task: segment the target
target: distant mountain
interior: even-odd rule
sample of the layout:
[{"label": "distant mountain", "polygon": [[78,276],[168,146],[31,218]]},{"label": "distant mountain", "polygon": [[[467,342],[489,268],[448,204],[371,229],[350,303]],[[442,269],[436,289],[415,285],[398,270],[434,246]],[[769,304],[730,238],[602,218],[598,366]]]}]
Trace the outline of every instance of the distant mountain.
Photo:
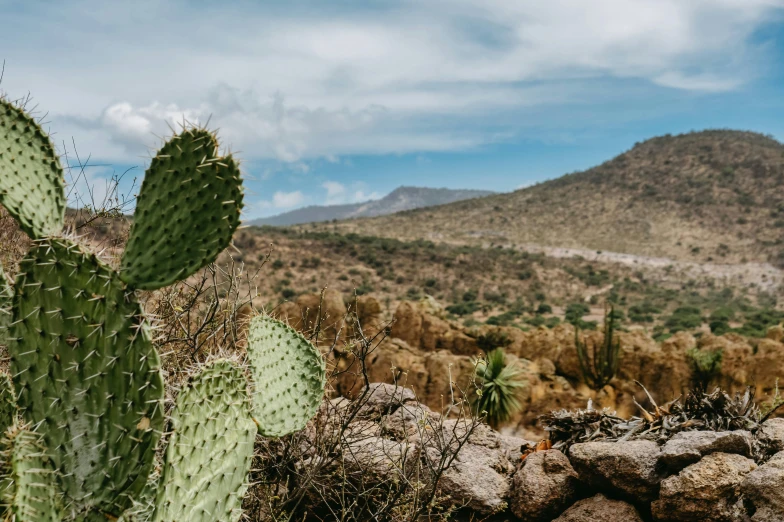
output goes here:
[{"label": "distant mountain", "polygon": [[447,204],[463,200],[496,194],[494,192],[479,190],[457,190],[442,188],[411,187],[401,186],[381,199],[352,204],[319,206],[315,205],[297,209],[267,218],[262,218],[251,221],[246,224],[258,226],[262,225],[283,226],[306,223],[348,219],[353,218],[382,216],[402,211]]}]

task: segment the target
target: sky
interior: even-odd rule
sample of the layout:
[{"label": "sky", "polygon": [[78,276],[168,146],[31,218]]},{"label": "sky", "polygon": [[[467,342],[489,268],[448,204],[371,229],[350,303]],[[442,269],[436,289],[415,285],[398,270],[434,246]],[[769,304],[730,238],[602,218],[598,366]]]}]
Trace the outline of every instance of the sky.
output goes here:
[{"label": "sky", "polygon": [[12,98],[29,97],[70,165],[87,164],[84,179],[100,194],[114,175],[126,173],[120,188],[132,193],[157,146],[183,119],[217,128],[223,145],[241,159],[247,185],[245,219],[272,215],[305,205],[347,203],[377,198],[402,185],[510,191],[601,163],[650,137],[713,128],[752,130],[784,138],[784,0],[401,0],[221,1],[184,0],[117,2],[91,0],[0,2],[0,62],[6,62],[0,89]]}]

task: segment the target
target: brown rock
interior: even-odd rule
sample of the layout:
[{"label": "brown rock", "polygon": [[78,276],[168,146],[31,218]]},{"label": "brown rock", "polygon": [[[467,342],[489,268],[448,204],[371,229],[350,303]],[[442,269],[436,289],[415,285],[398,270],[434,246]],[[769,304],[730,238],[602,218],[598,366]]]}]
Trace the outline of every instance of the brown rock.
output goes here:
[{"label": "brown rock", "polygon": [[510,504],[512,513],[525,522],[542,522],[549,521],[558,516],[568,506],[573,502],[577,495],[578,478],[567,457],[558,450],[547,450],[529,454],[522,467],[513,476]]},{"label": "brown rock", "polygon": [[766,334],[766,338],[773,341],[778,342],[782,342],[784,339],[784,327],[781,325],[775,325],[768,328]]},{"label": "brown rock", "polygon": [[678,474],[662,481],[659,500],[652,503],[652,514],[656,520],[667,521],[701,521],[732,522],[740,519],[739,509],[737,505],[739,497],[739,487],[745,476],[757,467],[753,461],[740,455],[723,453],[714,453],[703,458],[698,462],[687,467]]},{"label": "brown rock", "polygon": [[580,500],[567,510],[559,517],[553,520],[553,522],[642,522],[642,519],[634,506],[622,501],[609,499],[601,494],[598,494],[593,497],[586,499]]}]

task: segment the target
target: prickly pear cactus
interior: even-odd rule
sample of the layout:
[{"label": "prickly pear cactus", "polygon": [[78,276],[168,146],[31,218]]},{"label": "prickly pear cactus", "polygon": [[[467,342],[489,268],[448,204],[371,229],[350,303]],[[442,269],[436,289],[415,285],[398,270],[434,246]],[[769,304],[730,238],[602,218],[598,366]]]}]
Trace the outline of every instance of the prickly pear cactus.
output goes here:
[{"label": "prickly pear cactus", "polygon": [[252,460],[254,442],[257,430],[251,416],[251,406],[247,391],[247,380],[241,370],[228,361],[216,361],[194,376],[178,396],[171,420],[172,429],[157,501],[154,522],[214,522],[235,522],[241,518],[241,504],[246,488],[245,482]]},{"label": "prickly pear cactus", "polygon": [[4,372],[0,372],[0,437],[10,427],[15,423],[17,409],[15,392],[9,375]]},{"label": "prickly pear cactus", "polygon": [[12,310],[13,290],[8,279],[5,274],[1,264],[0,266],[0,346],[5,346],[7,341],[7,331],[8,327],[12,321]]},{"label": "prickly pear cactus", "polygon": [[56,477],[51,460],[39,435],[30,431],[20,429],[11,432],[3,442],[2,463],[0,470],[3,478],[0,482],[0,511],[3,520],[19,522],[58,522],[62,521]]},{"label": "prickly pear cactus", "polygon": [[155,447],[163,427],[163,385],[158,354],[151,343],[147,326],[133,292],[128,290],[113,271],[93,255],[86,254],[75,244],[60,239],[40,240],[22,262],[15,286],[14,322],[10,329],[9,349],[12,375],[24,416],[43,436],[59,475],[66,502],[77,511],[92,509],[118,517],[131,502],[129,496],[138,494],[145,484],[153,462]]},{"label": "prickly pear cactus", "polygon": [[153,159],[146,173],[136,205],[134,220],[129,239],[122,261],[121,276],[129,285],[142,289],[156,289],[186,278],[214,260],[220,252],[228,246],[239,223],[243,197],[239,167],[231,155],[218,157],[218,143],[214,135],[204,129],[186,129],[168,141]]},{"label": "prickly pear cactus", "polygon": [[279,437],[304,428],[309,419],[315,415],[323,396],[325,384],[325,362],[319,351],[298,332],[281,322],[266,316],[257,316],[250,321],[247,351],[255,388],[253,396],[254,416],[262,435]]},{"label": "prickly pear cactus", "polygon": [[57,154],[48,136],[36,122],[18,106],[0,97],[0,202],[17,220],[22,228],[30,237],[40,238],[59,233],[62,228],[66,203],[65,198],[63,174]]}]

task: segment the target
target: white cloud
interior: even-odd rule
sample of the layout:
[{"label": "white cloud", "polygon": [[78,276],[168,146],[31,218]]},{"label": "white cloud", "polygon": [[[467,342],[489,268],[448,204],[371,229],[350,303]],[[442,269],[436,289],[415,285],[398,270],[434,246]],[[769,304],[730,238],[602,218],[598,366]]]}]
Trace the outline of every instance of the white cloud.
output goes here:
[{"label": "white cloud", "polygon": [[167,125],[186,117],[220,127],[224,141],[242,150],[246,158],[271,158],[294,163],[322,156],[332,162],[342,155],[442,151],[472,148],[495,140],[532,121],[520,112],[534,107],[611,102],[628,95],[624,88],[607,82],[592,88],[591,81],[632,80],[679,90],[714,92],[736,89],[765,71],[774,55],[752,38],[762,25],[781,18],[784,0],[555,0],[524,3],[516,0],[437,0],[323,9],[321,2],[305,10],[245,2],[195,7],[181,0],[162,3],[150,0],[121,4],[84,0],[57,4],[44,11],[30,7],[5,11],[0,42],[7,64],[3,87],[18,96],[30,90],[49,112],[53,128],[93,154],[114,159],[144,152]]},{"label": "white cloud", "polygon": [[306,198],[300,190],[290,192],[278,191],[273,194],[272,200],[268,201],[262,201],[258,203],[258,208],[271,209],[288,209],[302,205],[306,200]]},{"label": "white cloud", "polygon": [[326,181],[321,185],[326,191],[326,204],[331,205],[345,202],[346,189],[344,185],[335,181]]}]

